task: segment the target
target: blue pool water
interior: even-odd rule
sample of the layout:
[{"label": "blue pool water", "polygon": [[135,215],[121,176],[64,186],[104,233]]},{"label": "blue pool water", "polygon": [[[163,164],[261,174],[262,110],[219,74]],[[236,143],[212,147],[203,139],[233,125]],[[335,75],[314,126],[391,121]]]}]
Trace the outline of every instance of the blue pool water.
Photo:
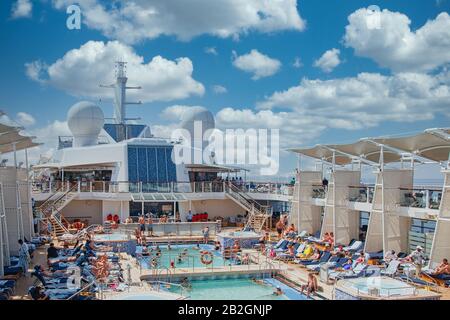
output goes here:
[{"label": "blue pool water", "polygon": [[[220,253],[214,250],[214,246],[201,244],[200,246],[200,250],[196,250],[196,245],[172,245],[170,251],[167,245],[162,245],[158,247],[161,249],[161,255],[158,259],[156,255],[156,247],[153,246],[148,248],[150,255],[142,257],[140,261],[143,268],[151,269],[151,262],[155,260],[158,264],[156,268],[170,268],[170,261],[174,261],[176,268],[204,268],[221,267],[228,266],[234,262],[232,261],[224,259]],[[209,265],[204,265],[201,261],[200,257],[201,257],[200,251],[207,250],[213,254],[213,262]],[[138,256],[142,253],[142,247],[140,245],[135,249]],[[182,258],[180,262],[177,258],[184,253],[187,253]]]},{"label": "blue pool water", "polygon": [[[244,278],[242,279],[210,280],[194,280],[190,282],[191,287],[184,291],[184,295],[193,300],[306,300],[306,297],[293,289],[274,279],[266,279],[255,282],[250,279]],[[281,287],[283,294],[279,296],[273,294],[277,286]],[[174,287],[167,290],[176,293],[180,293],[180,289],[178,287]]]},{"label": "blue pool water", "polygon": [[93,236],[93,240],[96,242],[113,242],[124,241],[128,241],[128,235],[121,233],[114,233],[110,234],[96,234]]},{"label": "blue pool water", "polygon": [[361,278],[342,280],[341,286],[353,289],[361,293],[366,294],[368,293],[370,288],[374,288],[378,289],[381,296],[401,296],[414,295],[416,291],[414,287],[403,282],[395,279],[384,277],[370,277],[366,278]]}]

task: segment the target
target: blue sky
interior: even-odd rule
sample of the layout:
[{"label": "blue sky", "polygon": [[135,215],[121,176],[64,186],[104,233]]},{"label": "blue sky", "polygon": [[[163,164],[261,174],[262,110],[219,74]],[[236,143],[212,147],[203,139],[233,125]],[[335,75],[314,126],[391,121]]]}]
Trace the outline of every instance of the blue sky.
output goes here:
[{"label": "blue sky", "polygon": [[[450,77],[448,71],[450,44],[446,37],[450,24],[449,15],[442,15],[440,20],[425,32],[415,33],[429,21],[434,21],[437,16],[450,10],[450,0],[407,0],[371,1],[355,0],[299,1],[273,0],[269,10],[252,1],[248,2],[263,14],[271,14],[278,9],[294,18],[288,20],[275,16],[268,27],[259,22],[245,20],[245,15],[238,18],[233,10],[223,12],[230,24],[225,35],[217,31],[221,25],[207,22],[196,26],[198,15],[209,16],[213,10],[220,12],[221,8],[203,6],[201,0],[196,0],[196,8],[187,7],[174,13],[182,27],[167,24],[162,31],[144,23],[130,23],[126,14],[113,15],[111,6],[104,1],[31,1],[31,7],[23,0],[20,13],[16,1],[0,1],[0,40],[2,44],[0,107],[12,118],[25,121],[28,131],[39,136],[47,144],[36,152],[45,152],[56,144],[56,135],[63,132],[64,121],[69,107],[81,98],[96,101],[102,97],[100,105],[107,116],[111,116],[113,108],[107,97],[91,93],[86,97],[87,86],[70,93],[70,82],[96,86],[95,76],[89,84],[83,74],[76,73],[71,81],[71,69],[67,61],[51,75],[48,68],[69,51],[80,48],[90,41],[101,42],[107,47],[100,50],[117,52],[128,48],[147,65],[158,54],[170,63],[183,56],[192,63],[192,72],[180,70],[179,65],[174,65],[175,78],[185,79],[181,84],[170,78],[163,84],[148,79],[158,90],[164,85],[180,86],[181,97],[172,97],[170,92],[161,97],[145,97],[143,106],[129,108],[128,116],[142,116],[142,122],[158,126],[155,130],[165,132],[178,121],[179,107],[202,106],[216,114],[219,127],[261,127],[272,118],[263,112],[271,112],[280,117],[282,147],[307,146],[319,143],[344,143],[368,136],[416,132],[432,127],[447,127],[449,122],[450,98]],[[350,25],[349,16],[354,15],[356,28],[360,15],[354,13],[371,5],[378,5],[386,16],[386,23],[377,33],[351,34],[345,28]],[[372,80],[355,81],[360,73],[375,74],[383,78],[375,80],[393,95],[377,100],[377,90],[367,96],[352,98],[339,96],[339,92],[351,85],[357,93],[361,85],[373,86]],[[80,3],[82,10],[82,30],[67,30],[65,9],[71,2]],[[237,61],[255,49],[266,58],[260,65],[247,67],[245,58],[239,68]],[[296,162],[295,156],[283,154],[280,165],[280,175],[292,172]],[[136,39],[130,40],[110,25],[123,19]],[[328,71],[317,62],[324,53],[337,48],[338,55],[329,54],[336,60],[322,59],[332,65]],[[92,18],[93,2],[110,15],[99,22]],[[407,40],[405,48],[392,42],[389,35],[403,32]],[[39,60],[38,76],[33,78],[26,66]],[[319,96],[327,87],[338,91],[333,98]],[[253,76],[260,69],[269,68],[268,75],[255,80]],[[345,100],[356,105],[348,109],[357,112],[349,118]],[[122,47],[113,50],[107,44],[117,39]],[[231,124],[222,118],[231,113],[238,120]],[[214,93],[215,84],[226,88],[226,93]],[[130,84],[140,85],[147,80],[130,78]],[[405,16],[410,20],[409,30],[402,30]],[[235,0],[219,0],[223,5],[234,6]],[[430,66],[423,58],[429,53],[429,57],[437,62]],[[148,29],[155,28],[155,33],[141,35],[144,27]],[[293,88],[302,92],[297,96],[288,91]],[[301,67],[292,66],[296,58],[300,59]],[[216,54],[207,53],[205,48],[215,48]],[[393,112],[388,106],[391,102],[398,105]],[[31,115],[32,119],[23,116],[16,116],[20,112]],[[271,61],[278,61],[279,67],[271,67]],[[420,113],[420,108],[429,105],[429,110]],[[249,109],[249,118],[239,111]],[[172,7],[163,6],[169,15]],[[357,119],[359,112],[363,113],[362,121]],[[305,121],[292,121],[304,117]],[[435,34],[438,41],[432,41]],[[275,91],[282,94],[275,97]],[[231,108],[226,114],[224,108]],[[150,4],[161,1],[151,0]],[[56,120],[63,122],[55,125]]]}]

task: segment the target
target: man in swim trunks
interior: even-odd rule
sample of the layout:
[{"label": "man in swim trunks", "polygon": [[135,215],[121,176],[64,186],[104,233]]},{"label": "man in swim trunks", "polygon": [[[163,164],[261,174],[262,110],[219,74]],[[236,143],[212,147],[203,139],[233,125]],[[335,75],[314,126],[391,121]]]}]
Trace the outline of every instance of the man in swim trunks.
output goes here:
[{"label": "man in swim trunks", "polygon": [[145,219],[143,215],[141,215],[138,220],[138,221],[140,228],[141,233],[144,234],[145,232]]},{"label": "man in swim trunks", "polygon": [[203,243],[206,244],[208,243],[209,237],[209,227],[207,226],[202,230],[203,238]]},{"label": "man in swim trunks", "polygon": [[279,241],[282,237],[284,227],[284,223],[283,222],[280,217],[280,219],[276,224],[276,228],[278,236]]}]

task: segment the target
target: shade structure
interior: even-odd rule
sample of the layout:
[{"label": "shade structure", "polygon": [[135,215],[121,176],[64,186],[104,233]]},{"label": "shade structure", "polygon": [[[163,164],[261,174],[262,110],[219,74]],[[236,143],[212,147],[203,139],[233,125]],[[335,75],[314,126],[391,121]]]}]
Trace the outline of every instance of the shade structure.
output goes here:
[{"label": "shade structure", "polygon": [[[296,153],[304,155],[313,158],[322,160],[331,163],[333,160],[333,150],[326,146],[320,145],[311,148],[301,149],[302,148],[294,149],[290,149],[290,151]],[[352,162],[352,157],[335,152],[335,163],[338,165],[344,165],[348,164]]]},{"label": "shade structure", "polygon": [[450,144],[450,140],[444,136],[449,134],[450,130],[444,129],[442,130],[428,130],[425,132],[412,136],[397,138],[386,138],[374,139],[375,141],[419,156],[437,162],[449,160]]},{"label": "shade structure", "polygon": [[411,136],[400,137],[396,138],[385,137],[375,138],[365,138],[353,143],[347,144],[338,144],[320,145],[310,148],[297,148],[289,149],[289,151],[328,162],[333,162],[333,153],[335,157],[335,164],[340,165],[350,164],[354,159],[366,160],[375,164],[380,162],[380,155],[383,150],[383,163],[388,163],[399,162],[404,156],[413,155],[436,162],[449,161],[450,143],[450,129],[429,129],[422,133]]},{"label": "shade structure", "polygon": [[[25,136],[21,133],[22,127],[16,126],[6,123],[0,123],[0,154],[27,149],[34,147],[41,145],[33,141],[34,137]],[[0,110],[0,115],[2,114]]]},{"label": "shade structure", "polygon": [[[338,151],[353,155],[353,156],[367,160],[376,163],[380,162],[381,147],[377,144],[368,139],[363,139],[351,144],[341,145],[330,145],[330,147]],[[400,161],[401,157],[400,153],[387,149],[383,149],[383,162],[388,163]]]}]

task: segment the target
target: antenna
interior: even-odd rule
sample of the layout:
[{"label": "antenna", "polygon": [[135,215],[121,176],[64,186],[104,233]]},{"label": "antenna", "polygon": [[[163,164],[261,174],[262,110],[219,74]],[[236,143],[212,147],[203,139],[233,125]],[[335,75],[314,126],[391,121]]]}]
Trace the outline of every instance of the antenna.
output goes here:
[{"label": "antenna", "polygon": [[115,97],[114,119],[117,124],[126,124],[126,120],[131,120],[126,118],[126,105],[139,105],[143,103],[141,101],[135,102],[130,102],[126,101],[126,90],[131,89],[141,89],[141,86],[135,87],[130,87],[126,85],[128,80],[126,73],[126,68],[127,62],[121,61],[116,61],[115,65],[115,69],[116,83],[109,85],[100,85],[100,87],[106,88],[110,88],[114,89]]}]

